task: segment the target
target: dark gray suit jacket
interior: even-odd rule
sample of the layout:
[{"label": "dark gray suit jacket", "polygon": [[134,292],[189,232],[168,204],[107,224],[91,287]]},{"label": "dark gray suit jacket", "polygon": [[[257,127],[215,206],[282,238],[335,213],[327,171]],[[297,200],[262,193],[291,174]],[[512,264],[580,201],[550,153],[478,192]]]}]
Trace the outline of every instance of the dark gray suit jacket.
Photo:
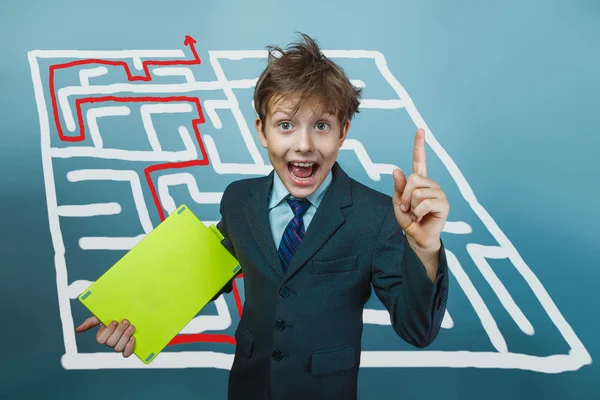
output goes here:
[{"label": "dark gray suit jacket", "polygon": [[[405,341],[420,348],[428,346],[438,334],[445,311],[448,286],[447,262],[443,245],[440,254],[438,275],[434,283],[427,277],[424,266],[410,247],[395,218],[391,198],[350,178],[336,162],[333,168],[333,179],[286,273],[282,269],[271,233],[268,216],[268,206],[274,171],[269,176],[235,181],[227,187],[221,201],[221,220],[218,227],[225,239],[221,242],[238,260],[242,268],[245,292],[245,300],[242,317],[235,333],[237,344],[233,365],[229,377],[228,398],[237,400],[274,399],[356,399],[361,348],[363,307],[371,295],[371,284],[377,296],[390,313],[393,329]],[[232,291],[230,285],[220,293]]]}]

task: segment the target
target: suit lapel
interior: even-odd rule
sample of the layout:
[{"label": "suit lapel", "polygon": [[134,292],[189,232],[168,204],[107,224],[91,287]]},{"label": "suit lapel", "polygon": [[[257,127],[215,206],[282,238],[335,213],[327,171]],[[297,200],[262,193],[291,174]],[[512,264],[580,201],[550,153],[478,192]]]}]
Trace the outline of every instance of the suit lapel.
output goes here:
[{"label": "suit lapel", "polygon": [[269,175],[259,180],[259,184],[255,186],[251,192],[251,196],[246,203],[244,209],[254,240],[271,266],[280,277],[283,277],[283,271],[275,245],[273,242],[268,213],[269,213],[268,207],[269,199],[275,171],[273,169]]},{"label": "suit lapel", "polygon": [[336,161],[333,167],[332,172],[333,178],[330,186],[327,190],[320,205],[315,214],[299,248],[294,255],[285,275],[273,240],[269,220],[268,211],[269,198],[273,182],[274,170],[267,176],[260,179],[258,184],[251,191],[251,196],[245,204],[244,209],[254,240],[267,260],[278,276],[286,281],[305,265],[308,260],[317,252],[345,221],[341,209],[351,205],[352,201],[349,178]]},{"label": "suit lapel", "polygon": [[[330,186],[327,190],[313,218],[299,247],[293,257],[287,271],[283,276],[284,282],[291,278],[298,270],[302,268],[311,257],[317,252],[345,221],[345,217],[340,209],[351,205],[352,201],[349,177],[336,162],[332,170],[333,178]],[[280,263],[277,255],[277,260],[280,265]]]}]

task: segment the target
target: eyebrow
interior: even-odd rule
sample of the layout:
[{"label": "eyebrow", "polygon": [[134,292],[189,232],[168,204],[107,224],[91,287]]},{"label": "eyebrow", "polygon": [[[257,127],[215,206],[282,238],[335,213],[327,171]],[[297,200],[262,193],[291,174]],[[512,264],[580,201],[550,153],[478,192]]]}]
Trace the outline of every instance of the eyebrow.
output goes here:
[{"label": "eyebrow", "polygon": [[[291,110],[286,111],[286,110],[279,109],[275,109],[271,114],[272,117],[279,113],[289,116],[291,115]],[[315,115],[319,115],[319,117],[324,117],[335,118],[335,114],[330,112],[323,112],[319,114],[315,114]]]}]

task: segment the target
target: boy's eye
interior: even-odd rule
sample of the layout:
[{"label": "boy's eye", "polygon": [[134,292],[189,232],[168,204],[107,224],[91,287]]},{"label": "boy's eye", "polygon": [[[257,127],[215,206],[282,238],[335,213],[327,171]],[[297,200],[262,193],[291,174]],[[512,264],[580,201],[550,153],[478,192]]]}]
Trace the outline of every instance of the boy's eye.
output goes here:
[{"label": "boy's eye", "polygon": [[329,128],[329,124],[325,122],[318,122],[316,126],[318,130],[327,130]]},{"label": "boy's eye", "polygon": [[279,127],[283,130],[290,130],[292,128],[292,124],[289,122],[281,122],[279,125]]}]

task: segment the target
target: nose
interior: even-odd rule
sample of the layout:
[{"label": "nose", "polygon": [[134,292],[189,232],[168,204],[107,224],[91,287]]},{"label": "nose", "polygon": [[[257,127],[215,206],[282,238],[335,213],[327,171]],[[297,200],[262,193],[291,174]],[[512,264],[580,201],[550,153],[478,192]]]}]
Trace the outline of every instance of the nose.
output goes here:
[{"label": "nose", "polygon": [[294,151],[301,153],[308,153],[314,151],[314,143],[312,135],[309,129],[303,128],[297,130],[297,135],[294,147]]}]

